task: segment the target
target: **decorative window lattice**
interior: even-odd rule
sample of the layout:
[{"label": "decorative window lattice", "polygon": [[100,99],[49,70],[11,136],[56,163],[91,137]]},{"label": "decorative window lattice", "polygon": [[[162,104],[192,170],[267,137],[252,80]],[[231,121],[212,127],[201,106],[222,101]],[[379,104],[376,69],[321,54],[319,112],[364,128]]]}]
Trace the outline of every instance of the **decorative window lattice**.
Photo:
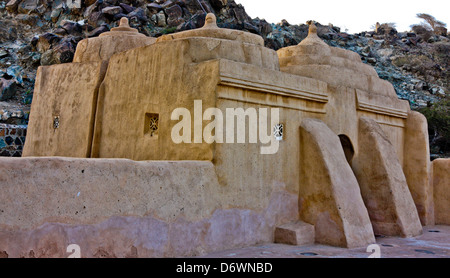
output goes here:
[{"label": "decorative window lattice", "polygon": [[159,125],[159,118],[156,116],[152,116],[154,117],[151,117],[149,121],[150,121],[149,125],[150,131],[152,134],[152,135],[156,132],[158,131]]},{"label": "decorative window lattice", "polygon": [[58,116],[54,116],[53,123],[53,127],[55,130],[59,128],[60,122],[60,117]]},{"label": "decorative window lattice", "polygon": [[146,116],[146,123],[145,132],[149,134],[152,136],[158,135],[159,127],[159,114],[147,113]]},{"label": "decorative window lattice", "polygon": [[276,139],[281,141],[282,139],[283,141],[283,124],[278,124],[274,126],[274,135]]}]

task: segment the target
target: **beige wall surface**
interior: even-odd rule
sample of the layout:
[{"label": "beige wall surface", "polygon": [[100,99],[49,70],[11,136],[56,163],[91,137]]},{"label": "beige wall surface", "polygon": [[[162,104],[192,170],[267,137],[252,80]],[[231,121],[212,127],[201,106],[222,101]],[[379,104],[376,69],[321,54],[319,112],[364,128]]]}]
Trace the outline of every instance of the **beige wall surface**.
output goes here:
[{"label": "beige wall surface", "polygon": [[[171,114],[177,108],[185,108],[190,110],[193,117],[194,100],[202,100],[205,107],[215,107],[215,86],[218,82],[218,64],[213,62],[198,64],[191,64],[187,60],[191,57],[184,55],[189,49],[190,41],[176,41],[168,43],[160,43],[115,55],[110,61],[107,74],[100,89],[99,102],[97,110],[92,156],[104,158],[127,158],[135,160],[212,160],[212,154],[211,145],[203,144],[175,144],[171,139],[171,130],[178,121],[171,121]],[[154,136],[146,132],[145,125],[146,114],[159,114],[159,127],[158,134]],[[166,47],[169,43],[173,47]]]},{"label": "beige wall surface", "polygon": [[435,221],[433,195],[432,172],[430,158],[428,130],[428,125],[425,116],[419,113],[420,112],[411,111],[408,116],[406,123],[405,133],[404,156],[404,172],[407,180],[408,186],[410,190],[420,217],[422,225],[434,225]]},{"label": "beige wall surface", "polygon": [[[91,62],[89,63],[76,63],[39,67],[36,79],[36,83],[28,128],[26,144],[22,156],[56,156],[89,157],[90,153],[98,90],[106,70],[104,62]],[[54,128],[54,121],[57,116],[60,124]]]},{"label": "beige wall surface", "polygon": [[[314,32],[299,45],[285,48],[276,52],[263,46],[262,38],[241,31],[217,29],[212,15],[208,15],[205,28],[160,37],[157,41],[138,35],[125,24],[97,39],[80,41],[75,63],[39,68],[24,156],[42,156],[17,159],[0,159],[0,239],[0,248],[13,256],[61,256],[66,243],[73,240],[79,241],[87,257],[116,256],[194,256],[209,251],[273,241],[274,227],[299,220],[299,212],[311,224],[318,224],[315,240],[332,245],[355,247],[373,242],[370,223],[365,223],[367,210],[377,233],[409,236],[418,234],[421,228],[412,197],[424,222],[432,218],[430,196],[428,148],[425,123],[411,111],[407,102],[398,99],[392,84],[378,78],[374,69],[362,63],[357,53],[327,46]],[[260,153],[268,144],[248,142],[249,119],[244,129],[226,130],[224,135],[248,133],[244,143],[220,143],[194,142],[194,129],[204,129],[210,120],[195,122],[195,101],[201,101],[200,120],[207,108],[218,108],[224,117],[229,109],[268,109],[267,133],[272,133],[275,124],[283,124],[284,134],[274,154]],[[172,111],[182,107],[191,113],[191,143],[176,144],[172,139],[172,130],[179,120],[172,120]],[[435,165],[434,196],[438,212],[446,208],[440,168]],[[319,120],[322,127],[315,136],[301,135],[300,127]],[[337,135],[343,135],[354,156],[353,160],[346,158]],[[158,131],[151,132],[148,122],[158,118]],[[279,118],[276,122],[271,115],[272,109],[278,109]],[[56,115],[61,120],[57,129],[52,128]],[[335,234],[326,231],[334,227],[340,231]],[[311,173],[310,179],[305,179],[305,172]],[[317,206],[305,206],[315,201]],[[436,212],[436,220],[443,215]],[[361,121],[370,122],[367,127]]]},{"label": "beige wall surface", "polygon": [[[289,192],[280,184],[267,184],[267,204],[257,209],[251,209],[246,199],[241,197],[239,202],[233,203],[232,199],[236,197],[231,187],[219,185],[212,162],[190,161],[179,162],[157,161],[138,162],[125,159],[86,159],[51,157],[33,158],[0,158],[0,252],[11,257],[67,257],[66,249],[69,244],[79,244],[82,257],[167,257],[194,256],[229,248],[253,245],[273,240],[274,227],[298,219],[298,208],[297,195]],[[240,192],[245,196],[253,194],[252,189],[243,187]]]},{"label": "beige wall surface", "polygon": [[435,159],[432,164],[433,179],[434,201],[435,220],[436,224],[441,224],[450,225],[450,159]]}]

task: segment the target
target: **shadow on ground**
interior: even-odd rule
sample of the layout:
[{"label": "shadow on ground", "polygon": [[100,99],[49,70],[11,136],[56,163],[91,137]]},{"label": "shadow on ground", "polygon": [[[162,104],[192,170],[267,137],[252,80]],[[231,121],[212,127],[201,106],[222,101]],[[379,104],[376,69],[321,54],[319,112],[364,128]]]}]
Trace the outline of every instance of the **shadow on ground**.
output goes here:
[{"label": "shadow on ground", "polygon": [[[377,236],[376,240],[379,247],[381,258],[450,258],[450,226],[426,226],[422,235],[412,238],[405,238]],[[321,245],[294,246],[279,244],[266,244],[262,245],[213,253],[201,257],[204,258],[313,258],[367,258],[373,254],[373,252],[367,252],[367,248],[347,249]]]}]

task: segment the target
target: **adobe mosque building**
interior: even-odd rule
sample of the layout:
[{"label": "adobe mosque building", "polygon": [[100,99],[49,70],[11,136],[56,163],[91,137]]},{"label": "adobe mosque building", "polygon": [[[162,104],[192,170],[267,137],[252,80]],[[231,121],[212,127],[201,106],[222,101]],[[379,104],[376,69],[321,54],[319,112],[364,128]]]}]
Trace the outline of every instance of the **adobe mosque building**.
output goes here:
[{"label": "adobe mosque building", "polygon": [[42,67],[38,70],[26,144],[23,158],[0,158],[0,251],[11,257],[67,257],[67,245],[78,244],[83,257],[166,257],[195,256],[209,252],[270,242],[302,245],[317,243],[348,248],[365,247],[375,242],[375,235],[410,237],[421,235],[424,225],[450,224],[449,159],[430,162],[426,119],[420,114],[410,110],[408,102],[398,99],[391,84],[379,78],[374,69],[362,63],[358,54],[329,46],[318,38],[314,24],[310,24],[310,35],[298,45],[274,51],[265,47],[261,37],[246,32],[217,28],[214,14],[208,14],[203,28],[152,38],[139,34],[123,19],[120,26],[96,38],[83,40],[79,43],[73,63]]}]

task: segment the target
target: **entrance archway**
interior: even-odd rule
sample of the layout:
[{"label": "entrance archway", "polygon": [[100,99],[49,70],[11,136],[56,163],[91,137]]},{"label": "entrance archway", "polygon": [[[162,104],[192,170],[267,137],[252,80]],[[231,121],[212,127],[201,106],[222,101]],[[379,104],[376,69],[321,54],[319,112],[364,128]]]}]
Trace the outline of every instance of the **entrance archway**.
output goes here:
[{"label": "entrance archway", "polygon": [[352,160],[354,155],[354,149],[350,139],[348,136],[342,134],[338,136],[340,137],[339,138],[344,151],[345,156],[349,164]]}]

